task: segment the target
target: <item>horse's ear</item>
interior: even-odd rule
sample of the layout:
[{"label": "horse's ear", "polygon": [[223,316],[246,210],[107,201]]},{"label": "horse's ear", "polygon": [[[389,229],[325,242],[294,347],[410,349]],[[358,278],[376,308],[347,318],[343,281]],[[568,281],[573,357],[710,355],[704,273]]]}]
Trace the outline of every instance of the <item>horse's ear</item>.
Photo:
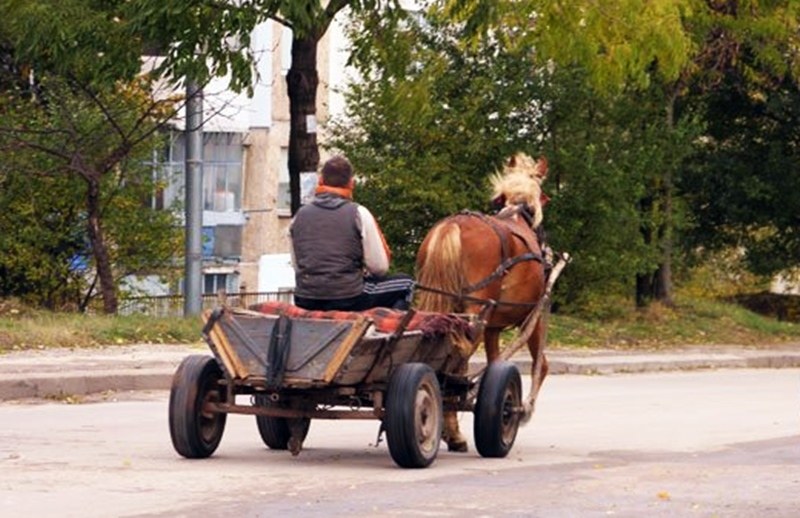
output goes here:
[{"label": "horse's ear", "polygon": [[547,177],[548,171],[548,162],[545,156],[541,156],[536,162],[536,175],[543,180]]},{"label": "horse's ear", "polygon": [[516,167],[517,165],[517,154],[513,154],[507,161],[507,167],[512,168]]}]

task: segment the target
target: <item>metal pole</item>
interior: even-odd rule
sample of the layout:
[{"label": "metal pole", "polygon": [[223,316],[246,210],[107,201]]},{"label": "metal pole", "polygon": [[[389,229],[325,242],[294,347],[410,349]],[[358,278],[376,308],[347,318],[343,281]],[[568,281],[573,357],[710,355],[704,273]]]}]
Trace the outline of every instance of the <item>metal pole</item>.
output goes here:
[{"label": "metal pole", "polygon": [[186,196],[185,203],[185,245],[184,316],[194,316],[200,314],[202,307],[201,273],[202,259],[202,209],[203,183],[203,91],[194,81],[188,81],[186,89],[187,96],[186,107],[186,126],[185,130],[186,142],[185,175]]}]

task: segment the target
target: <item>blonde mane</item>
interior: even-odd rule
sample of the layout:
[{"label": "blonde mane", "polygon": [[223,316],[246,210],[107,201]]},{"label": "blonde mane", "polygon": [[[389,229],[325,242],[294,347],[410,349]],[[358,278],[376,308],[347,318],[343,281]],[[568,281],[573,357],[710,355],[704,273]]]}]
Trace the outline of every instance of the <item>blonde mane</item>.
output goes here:
[{"label": "blonde mane", "polygon": [[503,197],[506,206],[511,206],[526,203],[533,212],[533,228],[539,227],[543,219],[543,213],[541,201],[541,183],[546,178],[548,165],[545,157],[535,160],[525,153],[516,153],[507,161],[502,170],[495,173],[489,178],[493,190],[492,199]]}]

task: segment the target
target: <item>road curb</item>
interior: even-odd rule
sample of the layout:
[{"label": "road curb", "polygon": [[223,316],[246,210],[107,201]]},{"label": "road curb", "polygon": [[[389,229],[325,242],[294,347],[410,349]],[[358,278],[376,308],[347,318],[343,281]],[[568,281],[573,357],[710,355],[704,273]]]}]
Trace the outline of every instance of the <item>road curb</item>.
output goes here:
[{"label": "road curb", "polygon": [[[0,400],[9,400],[33,398],[56,399],[114,391],[169,390],[176,365],[160,365],[156,367],[142,367],[123,369],[111,369],[82,372],[63,372],[6,374],[0,377]],[[800,368],[800,352],[792,353],[766,352],[745,357],[735,354],[720,354],[709,356],[698,354],[676,353],[660,359],[648,359],[648,355],[586,356],[551,358],[549,362],[549,375],[598,375],[714,369],[768,368]],[[530,372],[532,364],[530,358],[513,358],[514,362],[522,373]],[[482,360],[472,363],[473,371],[486,365]]]},{"label": "road curb", "polygon": [[79,396],[114,391],[168,390],[170,387],[174,369],[167,370],[163,369],[140,369],[135,371],[125,370],[107,371],[100,373],[62,373],[56,376],[50,375],[21,375],[7,376],[0,380],[0,400],[8,400],[32,398],[61,399],[71,396]]},{"label": "road curb", "polygon": [[[563,361],[555,360],[550,362],[550,374],[576,374],[581,375],[638,373],[714,369],[771,368],[795,368],[800,367],[800,354],[771,354],[763,356],[740,357],[696,358],[674,358],[669,361],[638,359],[608,359],[604,358],[599,361]],[[528,360],[526,367],[519,367],[530,369],[531,364]]]}]

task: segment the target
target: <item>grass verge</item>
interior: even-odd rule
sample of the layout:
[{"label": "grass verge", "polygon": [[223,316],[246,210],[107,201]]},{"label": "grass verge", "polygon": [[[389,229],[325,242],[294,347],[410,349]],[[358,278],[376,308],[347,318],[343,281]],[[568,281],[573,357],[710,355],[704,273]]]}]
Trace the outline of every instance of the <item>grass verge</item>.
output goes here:
[{"label": "grass verge", "polygon": [[120,316],[88,315],[34,311],[27,311],[0,315],[0,351],[55,347],[93,347],[105,345],[116,345],[150,343],[195,343],[201,340],[201,322],[199,318],[155,318],[142,315]]},{"label": "grass verge", "polygon": [[706,299],[683,299],[673,307],[654,304],[643,310],[632,310],[615,314],[614,319],[583,319],[571,316],[555,315],[551,318],[548,334],[548,346],[588,348],[604,347],[611,348],[660,348],[684,345],[716,344],[721,345],[769,345],[785,342],[800,342],[800,325],[757,314],[738,305]]},{"label": "grass verge", "polygon": [[[800,324],[780,321],[760,315],[734,304],[702,299],[680,300],[674,308],[655,304],[644,310],[613,311],[614,318],[579,318],[575,316],[553,314],[549,322],[548,346],[567,348],[663,348],[684,345],[714,344],[727,345],[770,345],[783,342],[800,342]],[[0,306],[0,352],[35,348],[62,347],[72,348],[149,343],[198,343],[201,339],[201,318],[156,318],[142,315],[120,316],[85,315],[40,311],[17,307]],[[510,340],[514,336],[509,332],[503,336]]]}]

